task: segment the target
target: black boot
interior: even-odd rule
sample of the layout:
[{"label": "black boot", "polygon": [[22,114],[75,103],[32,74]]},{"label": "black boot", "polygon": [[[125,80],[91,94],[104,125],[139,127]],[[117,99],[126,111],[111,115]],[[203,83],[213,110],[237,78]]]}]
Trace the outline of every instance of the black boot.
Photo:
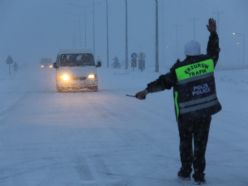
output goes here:
[{"label": "black boot", "polygon": [[193,176],[194,180],[197,185],[201,185],[206,183],[205,176],[205,174],[203,173],[194,173]]},{"label": "black boot", "polygon": [[181,168],[178,173],[178,177],[183,180],[190,180],[191,178],[191,170],[189,170]]}]

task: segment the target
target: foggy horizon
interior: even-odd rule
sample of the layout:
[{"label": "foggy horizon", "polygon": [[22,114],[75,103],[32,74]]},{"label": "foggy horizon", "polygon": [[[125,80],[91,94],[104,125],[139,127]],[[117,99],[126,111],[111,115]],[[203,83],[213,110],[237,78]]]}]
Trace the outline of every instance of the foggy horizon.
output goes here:
[{"label": "foggy horizon", "polygon": [[[76,0],[71,1],[67,0],[55,1],[25,0],[21,1],[15,0],[2,0],[0,3],[0,19],[1,25],[0,36],[0,61],[3,62],[10,54],[18,63],[29,63],[34,64],[39,63],[40,58],[45,57],[50,57],[54,60],[59,49],[76,48],[88,48],[93,50],[92,41],[92,31],[93,29],[92,20],[93,0],[78,1]],[[193,39],[197,40],[201,43],[202,53],[205,53],[206,46],[209,34],[205,27],[209,17],[214,17],[217,21],[220,39],[221,55],[221,60],[225,61],[225,64],[242,63],[241,58],[242,48],[235,43],[243,43],[241,37],[231,35],[234,32],[248,35],[248,30],[245,18],[247,15],[246,9],[248,2],[244,0],[230,0],[224,4],[222,0],[201,0],[203,1],[191,0],[186,2],[181,0],[173,1],[159,0],[159,39],[160,65],[167,67],[174,63],[177,58],[183,58],[183,46],[189,40]],[[145,52],[148,66],[152,68],[154,63],[155,11],[155,0],[133,0],[128,2],[128,23],[129,59],[132,52]],[[109,28],[110,64],[116,55],[122,63],[124,61],[125,33],[125,5],[123,0],[109,0]],[[95,49],[96,58],[102,59],[104,67],[106,63],[106,5],[105,0],[95,0]]]}]

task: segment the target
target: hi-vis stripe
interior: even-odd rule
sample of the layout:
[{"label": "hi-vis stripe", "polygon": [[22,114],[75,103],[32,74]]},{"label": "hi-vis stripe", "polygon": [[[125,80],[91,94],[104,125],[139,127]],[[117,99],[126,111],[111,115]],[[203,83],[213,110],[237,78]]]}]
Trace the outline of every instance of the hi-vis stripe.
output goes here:
[{"label": "hi-vis stripe", "polygon": [[205,74],[200,76],[192,77],[194,78],[189,78],[184,80],[178,81],[178,84],[182,85],[183,84],[189,83],[195,81],[206,78],[213,76],[214,73],[210,72],[212,73]]},{"label": "hi-vis stripe", "polygon": [[179,106],[182,108],[191,106],[195,105],[205,102],[213,101],[211,100],[217,99],[217,97],[214,93],[214,95],[211,95],[207,97],[196,99],[198,100],[194,100],[180,103]]},{"label": "hi-vis stripe", "polygon": [[183,114],[190,112],[191,112],[206,108],[213,106],[218,103],[217,98],[217,97],[215,94],[204,98],[201,98],[196,100],[185,102],[179,104],[180,109],[180,113]]}]

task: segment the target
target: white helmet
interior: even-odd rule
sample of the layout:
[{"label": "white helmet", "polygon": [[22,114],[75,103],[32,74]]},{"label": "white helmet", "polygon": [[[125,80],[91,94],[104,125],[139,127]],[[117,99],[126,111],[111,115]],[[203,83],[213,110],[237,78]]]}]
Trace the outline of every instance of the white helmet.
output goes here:
[{"label": "white helmet", "polygon": [[186,56],[196,56],[201,54],[201,47],[199,43],[199,42],[192,40],[186,43],[184,48],[184,52]]}]

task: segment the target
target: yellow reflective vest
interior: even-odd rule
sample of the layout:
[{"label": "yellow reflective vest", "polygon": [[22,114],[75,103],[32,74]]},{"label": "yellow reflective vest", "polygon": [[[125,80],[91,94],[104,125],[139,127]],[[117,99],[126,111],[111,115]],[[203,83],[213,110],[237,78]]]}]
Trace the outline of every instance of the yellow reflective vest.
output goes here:
[{"label": "yellow reflective vest", "polygon": [[215,67],[214,62],[211,58],[206,58],[195,62],[186,64],[182,63],[182,66],[179,65],[174,69],[175,71],[177,82],[174,88],[174,100],[177,119],[181,115],[185,115],[189,114],[197,116],[206,115],[211,115],[217,113],[222,109],[217,97],[214,74]]}]

